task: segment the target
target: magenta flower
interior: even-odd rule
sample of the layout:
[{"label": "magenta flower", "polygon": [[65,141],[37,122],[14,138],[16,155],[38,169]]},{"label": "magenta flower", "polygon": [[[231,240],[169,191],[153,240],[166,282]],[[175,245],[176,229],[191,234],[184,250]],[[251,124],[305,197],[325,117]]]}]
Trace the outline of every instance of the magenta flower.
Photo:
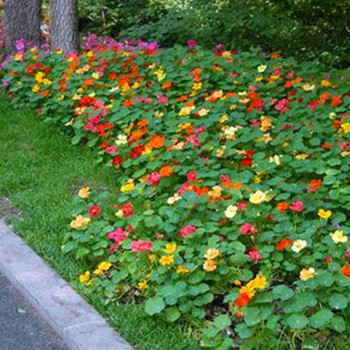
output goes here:
[{"label": "magenta flower", "polygon": [[196,180],[196,178],[197,172],[192,170],[188,173],[187,178],[189,182],[195,182]]},{"label": "magenta flower", "polygon": [[194,48],[196,45],[196,41],[193,39],[188,40],[188,44],[187,42],[189,48]]}]

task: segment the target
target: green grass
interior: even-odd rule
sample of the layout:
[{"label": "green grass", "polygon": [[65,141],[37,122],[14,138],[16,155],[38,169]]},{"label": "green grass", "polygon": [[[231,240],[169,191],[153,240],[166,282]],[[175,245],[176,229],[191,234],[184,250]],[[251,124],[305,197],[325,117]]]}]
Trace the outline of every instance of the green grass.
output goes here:
[{"label": "green grass", "polygon": [[145,314],[140,306],[131,304],[116,304],[104,306],[104,301],[98,296],[87,292],[77,283],[77,276],[87,268],[84,263],[62,253],[61,248],[73,207],[72,198],[74,191],[82,185],[108,186],[112,188],[117,184],[116,173],[112,170],[96,165],[96,154],[92,151],[71,145],[69,138],[52,125],[47,125],[31,111],[26,109],[14,110],[6,98],[0,95],[0,197],[8,197],[14,207],[20,211],[23,220],[10,220],[16,232],[45,260],[63,277],[82,293],[109,321],[125,338],[139,349],[179,349],[199,349],[194,337],[189,336],[190,330],[176,325],[170,325],[158,318],[151,318]]}]

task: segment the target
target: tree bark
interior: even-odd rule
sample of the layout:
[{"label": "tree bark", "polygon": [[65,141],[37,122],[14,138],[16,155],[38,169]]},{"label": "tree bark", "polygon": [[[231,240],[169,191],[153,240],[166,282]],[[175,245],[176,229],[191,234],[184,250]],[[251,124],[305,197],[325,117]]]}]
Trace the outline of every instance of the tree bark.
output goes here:
[{"label": "tree bark", "polygon": [[4,9],[5,7],[5,17],[4,15],[5,28],[6,46],[8,53],[13,53],[15,50],[15,45],[17,40],[22,39],[39,46],[40,38],[41,10],[42,0],[5,0]]},{"label": "tree bark", "polygon": [[62,50],[64,54],[77,52],[79,48],[78,16],[77,5],[77,0],[51,0],[50,7],[51,29],[51,45],[52,49],[58,49]]}]

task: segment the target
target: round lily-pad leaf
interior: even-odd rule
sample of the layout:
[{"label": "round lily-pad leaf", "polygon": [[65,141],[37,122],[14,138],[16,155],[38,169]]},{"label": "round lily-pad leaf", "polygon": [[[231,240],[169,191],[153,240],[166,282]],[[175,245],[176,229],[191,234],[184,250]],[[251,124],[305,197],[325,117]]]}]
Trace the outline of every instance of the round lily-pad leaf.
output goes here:
[{"label": "round lily-pad leaf", "polygon": [[295,329],[299,329],[303,328],[308,325],[309,322],[307,317],[303,315],[299,314],[293,314],[287,318],[287,323],[290,327]]},{"label": "round lily-pad leaf", "polygon": [[346,308],[348,304],[348,300],[344,295],[340,294],[334,294],[330,297],[329,302],[329,304],[332,308],[337,309],[344,309]]},{"label": "round lily-pad leaf", "polygon": [[326,309],[322,309],[324,310],[321,310],[310,317],[310,325],[315,328],[321,329],[322,328],[332,319],[333,315],[333,314],[330,310]]},{"label": "round lily-pad leaf", "polygon": [[163,298],[159,297],[154,297],[149,299],[148,299],[146,303],[145,304],[145,311],[147,314],[152,316],[153,315],[161,312],[165,307],[165,303]]}]

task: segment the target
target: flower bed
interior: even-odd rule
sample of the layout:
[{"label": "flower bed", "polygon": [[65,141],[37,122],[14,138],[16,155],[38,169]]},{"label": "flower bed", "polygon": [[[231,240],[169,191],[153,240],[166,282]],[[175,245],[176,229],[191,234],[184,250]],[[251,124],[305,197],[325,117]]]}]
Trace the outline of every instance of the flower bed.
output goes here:
[{"label": "flower bed", "polygon": [[349,210],[350,188],[348,173],[350,166],[350,102],[349,71],[324,72],[322,67],[257,52],[228,52],[219,47],[214,53],[197,48],[193,40],[188,46],[162,50],[154,44],[139,43],[133,46],[91,37],[84,44],[85,51],[78,56],[71,55],[65,59],[61,54],[33,50],[17,54],[2,70],[3,82],[15,105],[29,105],[38,110],[38,117],[54,122],[65,128],[75,144],[85,144],[96,149],[101,166],[115,167],[121,184],[117,195],[84,187],[75,196],[76,208],[63,250],[75,253],[78,258],[89,259],[96,268],[81,274],[80,281],[112,300],[118,297],[145,300],[145,312],[151,315],[160,314],[171,323],[184,318],[202,329],[201,344],[208,348],[227,349],[237,342],[242,347],[259,346],[259,335],[263,332],[272,348],[282,346],[293,333],[294,346],[316,339],[321,342],[330,335],[344,332],[350,280]]}]

